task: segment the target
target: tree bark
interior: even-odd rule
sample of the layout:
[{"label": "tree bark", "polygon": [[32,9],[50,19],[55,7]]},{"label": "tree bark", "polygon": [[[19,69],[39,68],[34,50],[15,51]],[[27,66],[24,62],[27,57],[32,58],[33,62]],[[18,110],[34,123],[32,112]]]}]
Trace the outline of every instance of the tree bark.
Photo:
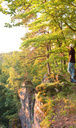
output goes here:
[{"label": "tree bark", "polygon": [[[48,43],[46,47],[47,53],[47,58],[48,60],[50,55],[49,54],[49,50],[51,50],[50,45]],[[49,75],[51,70],[50,67],[50,63],[48,61],[47,66],[47,71]]]}]

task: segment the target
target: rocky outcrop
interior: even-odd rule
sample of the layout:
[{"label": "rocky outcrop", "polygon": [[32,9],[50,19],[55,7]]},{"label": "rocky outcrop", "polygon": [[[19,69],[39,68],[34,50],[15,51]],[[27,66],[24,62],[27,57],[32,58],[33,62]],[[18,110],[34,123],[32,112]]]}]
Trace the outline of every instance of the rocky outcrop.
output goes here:
[{"label": "rocky outcrop", "polygon": [[41,109],[42,105],[43,104],[39,101],[37,93],[35,96],[36,100],[35,101],[34,114],[34,128],[42,128],[40,126],[40,122],[43,120],[44,116],[44,114]]},{"label": "rocky outcrop", "polygon": [[23,85],[21,89],[20,89],[18,93],[20,98],[21,104],[21,108],[19,113],[20,121],[21,119],[21,124],[22,128],[33,128],[34,126],[34,112],[35,98],[35,92],[33,88],[32,83],[28,81],[26,85],[25,86]]},{"label": "rocky outcrop", "polygon": [[[21,102],[21,108],[19,114],[19,115],[21,122],[21,128],[53,128],[51,127],[59,128],[64,127],[68,128],[72,126],[75,126],[76,128],[76,121],[75,123],[76,117],[76,115],[74,111],[76,111],[76,106],[74,101],[71,101],[71,98],[70,98],[72,94],[76,94],[76,90],[75,86],[71,85],[71,83],[65,80],[64,77],[60,76],[56,77],[56,78],[55,82],[53,78],[49,79],[45,76],[45,77],[40,85],[39,84],[36,88],[37,93],[35,93],[35,89],[33,89],[33,85],[31,83],[27,82],[26,86],[24,85],[19,91],[19,95]],[[57,97],[59,96],[58,93],[60,94],[63,93],[63,97]],[[64,97],[64,93],[65,95],[67,97]],[[75,97],[74,98],[75,100]]]}]

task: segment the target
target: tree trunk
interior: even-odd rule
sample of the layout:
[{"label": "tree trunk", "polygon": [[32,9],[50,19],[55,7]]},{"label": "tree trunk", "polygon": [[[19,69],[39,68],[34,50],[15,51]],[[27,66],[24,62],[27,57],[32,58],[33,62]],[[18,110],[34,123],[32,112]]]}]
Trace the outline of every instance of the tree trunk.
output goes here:
[{"label": "tree trunk", "polygon": [[[46,47],[47,53],[47,60],[48,60],[50,55],[49,54],[49,50],[51,50],[50,45],[48,43]],[[48,74],[50,74],[50,70],[51,72],[49,61],[47,64],[47,70]]]}]

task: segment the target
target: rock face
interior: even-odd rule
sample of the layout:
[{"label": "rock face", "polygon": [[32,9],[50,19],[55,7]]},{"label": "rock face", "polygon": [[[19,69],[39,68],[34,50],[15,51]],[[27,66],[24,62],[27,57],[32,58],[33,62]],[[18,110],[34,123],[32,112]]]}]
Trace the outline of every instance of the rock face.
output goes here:
[{"label": "rock face", "polygon": [[[65,89],[69,89],[69,86],[67,81],[65,80],[63,83],[62,81],[65,78],[61,76],[57,77],[58,80],[62,80],[61,81],[62,83],[59,85],[59,82],[50,82],[48,81],[53,81],[51,78],[50,80],[45,76],[44,80],[43,78],[43,83],[42,83],[36,87],[36,90],[37,94],[35,93],[35,89],[33,89],[33,85],[29,82],[28,81],[25,87],[25,85],[18,91],[21,102],[21,108],[19,114],[19,115],[21,122],[21,128],[46,128],[47,124],[49,124],[49,126],[47,127],[52,128],[52,127],[59,128],[64,127],[68,128],[72,126],[75,126],[76,128],[76,121],[75,123],[76,118],[76,114],[74,112],[76,107],[74,102],[71,102],[71,98],[70,100],[69,97],[65,98],[64,97],[58,100],[56,96],[57,96],[56,94],[60,92],[58,91],[62,91],[65,92],[64,88]],[[49,120],[44,120],[48,118],[44,118],[47,116],[48,116],[50,110],[52,110],[50,116],[49,115]],[[76,88],[74,87],[72,87],[73,93],[76,94],[75,89],[76,91]],[[47,114],[45,113],[47,108]],[[61,85],[61,84],[63,85],[63,89]],[[50,102],[45,102],[47,100]],[[52,104],[53,102],[54,100],[54,104]],[[47,121],[46,123],[44,122]]]},{"label": "rock face", "polygon": [[21,108],[19,113],[20,121],[21,119],[21,124],[22,128],[34,128],[34,112],[35,98],[35,92],[33,88],[31,87],[33,87],[31,83],[30,82],[26,82],[28,83],[20,89],[18,93],[20,98],[21,104]]},{"label": "rock face", "polygon": [[41,109],[42,103],[38,100],[37,93],[35,96],[36,101],[35,99],[35,101],[34,114],[34,127],[32,128],[42,128],[40,126],[40,122],[43,120],[44,114]]}]

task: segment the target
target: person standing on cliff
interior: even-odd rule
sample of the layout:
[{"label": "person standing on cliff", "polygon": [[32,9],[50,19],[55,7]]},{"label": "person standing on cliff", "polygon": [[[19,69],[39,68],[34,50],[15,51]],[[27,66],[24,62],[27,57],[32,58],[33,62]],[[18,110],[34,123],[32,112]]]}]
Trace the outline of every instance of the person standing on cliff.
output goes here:
[{"label": "person standing on cliff", "polygon": [[69,50],[69,57],[68,70],[69,74],[70,72],[71,78],[71,82],[75,82],[76,84],[76,80],[74,79],[75,75],[75,54],[74,45],[72,44],[70,44],[69,47],[67,47]]}]

